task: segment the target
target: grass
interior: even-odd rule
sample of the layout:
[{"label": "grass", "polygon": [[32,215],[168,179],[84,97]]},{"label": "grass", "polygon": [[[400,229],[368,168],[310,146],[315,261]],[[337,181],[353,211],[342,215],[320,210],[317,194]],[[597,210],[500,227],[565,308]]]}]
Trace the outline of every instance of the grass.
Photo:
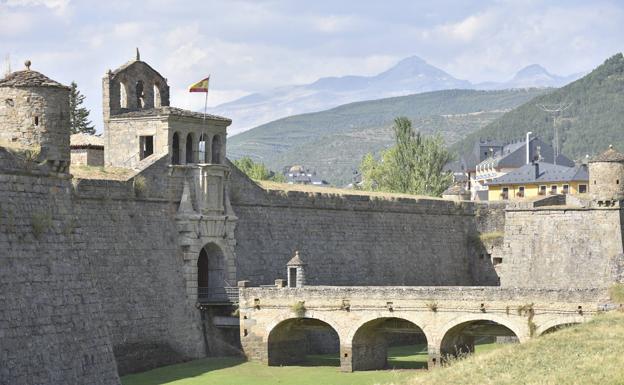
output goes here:
[{"label": "grass", "polygon": [[598,316],[593,320],[587,323],[571,327],[531,340],[525,344],[505,346],[495,352],[474,356],[455,362],[448,367],[435,370],[423,376],[414,376],[406,385],[441,384],[483,385],[532,384],[548,385],[553,384],[580,385],[597,384],[624,384],[624,314],[619,311]]},{"label": "grass", "polygon": [[21,159],[28,162],[36,162],[41,152],[41,146],[29,146],[23,145],[18,143],[0,139],[0,147],[7,149],[11,153]]},{"label": "grass", "polygon": [[70,165],[70,172],[76,179],[82,179],[115,180],[124,181],[129,179],[134,172],[133,170],[124,168],[106,167],[98,166],[76,165]]},{"label": "grass", "polygon": [[[364,371],[351,373],[343,373],[339,371],[339,358],[338,354],[308,355],[307,361],[298,366],[270,367],[256,362],[247,362],[239,358],[209,358],[160,368],[146,372],[122,377],[122,385],[265,385],[368,385],[392,383],[403,384],[415,375],[427,376],[427,371],[402,370],[406,369],[422,369],[427,361],[425,345],[390,347],[388,357],[389,366],[397,370]],[[477,353],[491,350],[502,345],[486,344],[477,346]]]},{"label": "grass", "polygon": [[350,195],[375,197],[383,199],[394,199],[398,198],[417,199],[442,200],[442,198],[396,193],[372,191],[367,191],[352,189],[348,189],[329,187],[325,187],[310,185],[281,183],[277,182],[262,180],[264,181],[255,181],[258,185],[266,190],[285,191],[283,192],[294,191],[303,192],[312,194],[319,193],[330,195]]}]

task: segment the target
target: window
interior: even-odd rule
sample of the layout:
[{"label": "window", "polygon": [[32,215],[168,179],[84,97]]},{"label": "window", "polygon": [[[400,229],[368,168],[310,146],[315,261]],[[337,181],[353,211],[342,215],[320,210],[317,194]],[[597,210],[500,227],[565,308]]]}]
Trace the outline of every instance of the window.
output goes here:
[{"label": "window", "polygon": [[507,200],[508,199],[509,189],[508,187],[503,187],[502,190],[501,197],[503,200]]},{"label": "window", "polygon": [[6,99],[5,102],[7,107],[14,107],[14,100],[9,98],[10,99]]},{"label": "window", "polygon": [[179,135],[177,132],[173,134],[172,142],[172,146],[171,163],[175,165],[180,164],[180,150]]},{"label": "window", "polygon": [[154,152],[153,140],[153,136],[140,136],[140,158],[141,160],[153,154]]},{"label": "window", "polygon": [[502,264],[503,258],[501,257],[494,257],[493,260],[493,265],[496,266]]},{"label": "window", "polygon": [[620,179],[616,180],[616,184],[619,184],[619,180]]},{"label": "window", "polygon": [[39,118],[40,117],[36,116],[34,118],[34,125],[37,126],[39,125]]},{"label": "window", "polygon": [[220,137],[217,135],[213,137],[212,142],[211,151],[212,149],[212,161],[211,163],[215,164],[219,164],[220,162],[221,141]]},{"label": "window", "polygon": [[538,195],[546,195],[546,187],[545,185],[541,185],[539,188]]},{"label": "window", "polygon": [[578,191],[580,194],[587,193],[587,185],[583,184],[579,184],[578,187]]},{"label": "window", "polygon": [[190,132],[187,136],[186,141],[186,163],[188,164],[193,163],[195,162],[194,145],[193,136]]},{"label": "window", "polygon": [[517,195],[519,198],[523,198],[525,195],[525,187],[523,186],[519,186],[518,189]]},{"label": "window", "polygon": [[562,187],[562,193],[564,194],[568,194],[569,192],[569,186],[568,184],[564,184]]},{"label": "window", "polygon": [[199,140],[198,144],[199,152],[199,157],[198,162],[201,163],[209,163],[209,159],[207,157],[206,148],[207,150],[206,144],[207,146],[206,139],[207,138],[206,134],[201,134]]},{"label": "window", "polygon": [[550,194],[553,195],[557,194],[557,185],[552,185],[551,188]]}]

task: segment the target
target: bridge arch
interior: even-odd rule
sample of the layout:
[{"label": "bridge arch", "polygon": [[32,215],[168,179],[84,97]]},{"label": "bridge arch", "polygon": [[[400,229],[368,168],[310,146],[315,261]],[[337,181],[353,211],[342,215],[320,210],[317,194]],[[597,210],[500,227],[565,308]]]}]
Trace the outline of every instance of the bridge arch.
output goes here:
[{"label": "bridge arch", "polygon": [[564,318],[560,318],[548,321],[540,324],[536,331],[536,335],[540,336],[546,334],[553,332],[559,329],[575,325],[584,322],[584,319],[581,317],[568,317]]},{"label": "bridge arch", "polygon": [[[323,366],[340,366],[340,360],[338,355],[340,350],[340,338],[336,328],[329,323],[318,318],[300,317],[290,317],[275,323],[269,329],[267,335],[267,360],[269,366],[285,366],[303,363],[307,361],[308,365]],[[308,354],[323,354],[332,355],[325,359],[319,359],[312,361],[307,359]]]},{"label": "bridge arch", "polygon": [[[376,317],[359,324],[349,335],[351,344],[351,370],[371,370],[384,369],[389,367],[404,368],[427,368],[427,357],[426,359],[428,340],[424,330],[410,319],[392,315],[382,317]],[[414,355],[424,353],[426,357],[420,362],[403,362],[399,360],[389,360],[388,351],[391,346],[395,346],[405,354]]]},{"label": "bridge arch", "polygon": [[[455,318],[440,329],[439,353],[443,361],[449,356],[455,356],[473,353],[475,346],[475,340],[479,337],[495,336],[514,337],[520,342],[524,342],[528,337],[528,333],[524,328],[529,328],[519,325],[505,316],[494,314],[469,314]],[[526,318],[522,317],[522,322],[527,323]]]}]

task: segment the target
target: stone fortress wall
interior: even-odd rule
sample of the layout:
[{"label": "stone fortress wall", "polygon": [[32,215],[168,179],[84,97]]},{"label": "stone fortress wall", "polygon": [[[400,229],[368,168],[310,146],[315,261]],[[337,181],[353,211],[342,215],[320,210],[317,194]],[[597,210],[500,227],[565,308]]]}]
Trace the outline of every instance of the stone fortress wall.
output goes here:
[{"label": "stone fortress wall", "polygon": [[[108,322],[109,310],[103,305],[101,291],[92,271],[86,239],[98,233],[84,232],[81,223],[83,213],[72,198],[72,184],[68,176],[60,177],[34,166],[26,170],[10,152],[0,148],[0,253],[0,384],[77,384],[82,383],[108,385],[119,383],[111,338],[113,333]],[[101,276],[107,280],[114,278]]]},{"label": "stone fortress wall", "polygon": [[472,255],[468,247],[468,238],[476,232],[473,204],[431,199],[384,198],[362,195],[336,195],[321,193],[313,194],[302,192],[264,191],[235,169],[231,183],[231,198],[233,208],[238,218],[236,233],[237,270],[239,278],[250,280],[252,285],[271,284],[278,278],[285,278],[286,264],[296,250],[300,250],[307,265],[307,283],[313,285],[470,285],[475,283],[471,274]]}]

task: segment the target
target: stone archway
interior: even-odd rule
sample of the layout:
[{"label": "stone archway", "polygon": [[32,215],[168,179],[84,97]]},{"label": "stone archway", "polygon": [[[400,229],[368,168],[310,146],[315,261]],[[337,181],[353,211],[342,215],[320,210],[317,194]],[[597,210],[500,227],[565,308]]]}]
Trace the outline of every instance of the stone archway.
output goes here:
[{"label": "stone archway", "polygon": [[227,300],[227,295],[225,289],[226,285],[225,262],[224,254],[220,247],[214,243],[207,243],[200,251],[197,263],[197,293],[199,302],[205,303],[210,302],[222,302]]},{"label": "stone archway", "polygon": [[[427,338],[422,328],[407,319],[396,317],[381,317],[366,322],[357,329],[353,337],[351,348],[351,370],[374,370],[390,368],[412,369],[427,368],[428,364],[427,348],[428,344]],[[402,361],[399,357],[407,353],[411,355],[422,355],[423,359],[419,361]],[[401,348],[396,357],[390,358],[388,351],[393,348]]]},{"label": "stone archway", "polygon": [[310,366],[340,366],[340,339],[336,329],[326,322],[316,318],[299,317],[282,320],[270,330],[267,340],[267,352],[268,366],[283,366],[299,364],[304,364]]}]

